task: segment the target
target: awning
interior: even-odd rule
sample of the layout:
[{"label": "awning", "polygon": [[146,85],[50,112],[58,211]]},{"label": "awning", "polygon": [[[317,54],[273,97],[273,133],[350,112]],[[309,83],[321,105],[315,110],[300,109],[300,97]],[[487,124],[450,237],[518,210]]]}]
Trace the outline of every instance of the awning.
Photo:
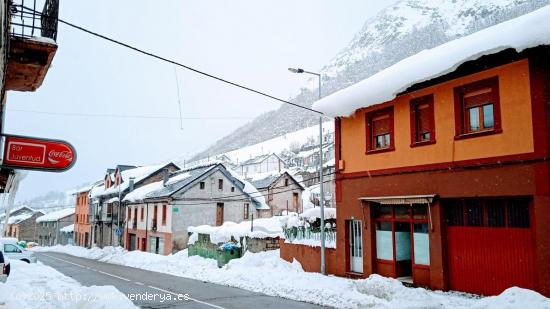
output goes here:
[{"label": "awning", "polygon": [[420,195],[398,196],[374,197],[362,197],[358,199],[365,202],[373,202],[385,205],[400,205],[423,204],[431,204],[436,196],[436,194],[432,194],[430,195]]}]

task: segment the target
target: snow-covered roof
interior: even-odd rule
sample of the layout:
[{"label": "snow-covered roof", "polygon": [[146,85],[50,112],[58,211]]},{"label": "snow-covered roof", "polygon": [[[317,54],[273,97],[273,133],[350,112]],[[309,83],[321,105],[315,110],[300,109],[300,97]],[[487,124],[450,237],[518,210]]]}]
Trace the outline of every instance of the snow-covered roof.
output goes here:
[{"label": "snow-covered roof", "polygon": [[266,203],[265,198],[251,183],[246,180],[240,175],[234,171],[230,169],[228,169],[232,176],[244,184],[243,191],[244,193],[248,194],[251,198],[253,202],[256,209],[262,210],[266,210],[271,209],[269,205]]},{"label": "snow-covered roof", "polygon": [[10,216],[8,220],[8,224],[17,224],[32,217],[33,215],[33,213],[25,213],[14,216]]},{"label": "snow-covered roof", "polygon": [[57,221],[63,218],[71,215],[75,213],[75,209],[76,208],[72,207],[71,208],[67,208],[52,212],[38,218],[36,219],[36,223]]},{"label": "snow-covered roof", "polygon": [[130,178],[133,178],[135,183],[137,183],[148,177],[161,169],[168,165],[151,165],[149,166],[144,166],[133,168],[121,169],[120,175],[121,173],[122,183],[118,186],[113,186],[109,188],[102,190],[92,190],[91,196],[94,197],[106,196],[108,195],[117,194],[124,191],[129,188]]},{"label": "snow-covered roof", "polygon": [[282,176],[286,174],[291,179],[300,187],[304,188],[300,182],[287,170],[283,170],[280,172],[276,171],[264,173],[256,175],[251,175],[254,177],[247,176],[247,180],[249,180],[253,186],[259,189],[263,189],[268,187]]},{"label": "snow-covered roof", "polygon": [[393,100],[397,95],[415,84],[441,76],[454,71],[458,66],[468,61],[477,59],[485,55],[494,54],[506,49],[512,48],[519,52],[525,49],[541,45],[550,44],[550,6],[546,6],[533,12],[493,26],[467,36],[446,43],[431,49],[425,50],[401,61],[348,88],[338,91],[314,103],[313,108],[331,116],[350,116],[358,109]]},{"label": "snow-covered roof", "polygon": [[75,232],[74,231],[74,224],[70,224],[72,225],[69,225],[60,229],[60,232],[67,233]]},{"label": "snow-covered roof", "polygon": [[123,200],[129,202],[137,202],[142,201],[148,198],[156,198],[167,197],[174,193],[215,167],[218,163],[213,164],[203,165],[182,170],[172,174],[165,185],[163,180],[148,184],[138,188],[127,194]]},{"label": "snow-covered roof", "polygon": [[278,158],[280,161],[280,158],[274,153],[269,153],[271,154],[266,154],[258,156],[242,162],[240,165],[246,165],[257,164],[262,162],[268,158],[272,156],[274,156]]},{"label": "snow-covered roof", "polygon": [[251,198],[256,209],[270,209],[261,193],[257,189],[235,172],[225,167],[223,163],[216,162],[197,166],[179,171],[171,175],[166,184],[160,181],[149,184],[136,189],[126,195],[123,201],[130,202],[139,202],[148,199],[168,197],[184,188],[191,183],[217,167],[220,167],[220,171],[225,174],[230,180],[233,179],[242,184],[237,185],[242,188],[243,192]]}]

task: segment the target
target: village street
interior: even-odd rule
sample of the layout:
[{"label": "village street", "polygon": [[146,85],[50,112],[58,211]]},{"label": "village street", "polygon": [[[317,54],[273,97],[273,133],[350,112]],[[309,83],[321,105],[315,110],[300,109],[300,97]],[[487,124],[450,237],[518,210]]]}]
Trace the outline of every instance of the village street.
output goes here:
[{"label": "village street", "polygon": [[[143,300],[139,299],[133,300],[134,304],[143,308],[248,308],[252,307],[271,308],[322,308],[315,305],[269,296],[240,289],[154,272],[120,265],[116,265],[54,252],[37,253],[39,261],[54,268],[65,275],[76,280],[84,286],[101,285],[112,285],[127,296],[139,297],[139,295],[157,295],[156,300]],[[187,300],[177,300],[178,294],[187,295]]]}]

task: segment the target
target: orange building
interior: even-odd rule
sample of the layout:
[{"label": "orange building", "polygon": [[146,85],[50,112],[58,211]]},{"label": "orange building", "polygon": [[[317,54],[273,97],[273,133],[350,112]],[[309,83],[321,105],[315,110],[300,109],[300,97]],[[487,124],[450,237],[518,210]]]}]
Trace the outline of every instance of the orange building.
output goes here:
[{"label": "orange building", "polygon": [[[337,240],[336,265],[329,265],[333,272],[341,276],[366,277],[375,273],[435,289],[456,290],[488,295],[501,293],[504,289],[515,286],[533,289],[550,296],[550,209],[550,60],[550,46],[543,45],[518,52],[509,48],[496,53],[492,50],[476,60],[465,61],[452,72],[439,74],[407,87],[392,100],[385,102],[370,101],[348,116],[338,117],[336,121],[336,160],[338,167],[336,183],[337,213]],[[358,97],[351,94],[356,88],[342,91],[317,103],[314,107],[330,111],[341,100],[348,103]],[[389,71],[381,73],[398,79]],[[403,62],[411,64],[415,59],[408,59]],[[377,84],[368,80],[365,84]]]},{"label": "orange building", "polygon": [[76,193],[75,225],[74,226],[74,244],[80,246],[90,248],[91,246],[91,227],[89,214],[90,212],[89,194],[91,189],[87,188]]}]

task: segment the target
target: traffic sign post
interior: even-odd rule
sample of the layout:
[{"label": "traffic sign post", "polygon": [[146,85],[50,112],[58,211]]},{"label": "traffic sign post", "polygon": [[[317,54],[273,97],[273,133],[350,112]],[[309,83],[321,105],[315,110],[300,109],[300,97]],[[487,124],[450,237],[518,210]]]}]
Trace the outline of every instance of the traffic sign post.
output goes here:
[{"label": "traffic sign post", "polygon": [[4,146],[2,160],[2,167],[17,169],[39,170],[43,171],[58,172],[65,171],[71,168],[76,163],[76,151],[72,145],[67,142],[59,140],[30,137],[25,136],[7,135],[2,135]]}]

